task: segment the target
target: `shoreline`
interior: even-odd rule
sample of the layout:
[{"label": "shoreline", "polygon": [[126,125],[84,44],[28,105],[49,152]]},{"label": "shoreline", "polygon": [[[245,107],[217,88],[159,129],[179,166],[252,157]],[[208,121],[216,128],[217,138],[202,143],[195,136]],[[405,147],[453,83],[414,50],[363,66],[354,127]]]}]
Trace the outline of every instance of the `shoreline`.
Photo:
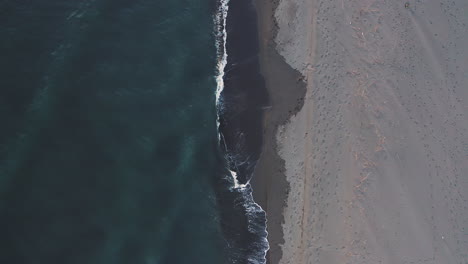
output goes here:
[{"label": "shoreline", "polygon": [[265,111],[263,122],[263,141],[261,154],[256,166],[252,182],[254,200],[264,209],[267,215],[267,226],[270,249],[267,254],[267,263],[279,263],[282,256],[280,245],[284,243],[282,224],[284,220],[283,211],[286,205],[289,184],[286,180],[284,161],[278,154],[278,149],[276,137],[278,128],[288,122],[290,118],[298,112],[302,107],[306,89],[306,85],[301,74],[290,66],[278,52],[276,48],[275,38],[278,29],[274,15],[279,1],[261,0],[254,0],[257,13],[260,53],[260,71],[265,80],[266,87],[268,92],[270,108]]}]

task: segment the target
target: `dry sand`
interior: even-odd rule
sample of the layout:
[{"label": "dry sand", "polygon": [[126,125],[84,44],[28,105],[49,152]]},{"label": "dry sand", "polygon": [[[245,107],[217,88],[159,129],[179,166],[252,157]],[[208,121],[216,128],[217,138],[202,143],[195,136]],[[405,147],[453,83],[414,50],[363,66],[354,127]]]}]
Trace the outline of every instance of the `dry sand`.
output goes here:
[{"label": "dry sand", "polygon": [[[260,180],[253,187],[263,189],[257,192],[261,205],[266,207],[268,216],[271,248],[269,263],[314,264],[359,263],[410,263],[467,264],[468,258],[468,0],[442,1],[408,1],[409,7],[404,1],[386,0],[281,0],[277,2],[258,0],[263,72],[272,97],[272,110],[267,115],[266,133],[274,133],[277,142],[264,141],[271,144],[261,159],[256,173]],[[290,89],[297,95],[301,90],[285,83],[280,89],[272,70],[273,66],[267,64],[271,46],[275,47],[286,63],[303,75],[307,87],[303,101],[285,95],[284,99],[293,107],[301,106],[290,119],[283,122],[286,106],[281,109],[281,94]],[[280,186],[287,190],[285,206],[280,217],[277,210],[284,205],[273,198],[281,195]],[[269,159],[271,167],[285,175],[287,183],[277,175],[266,175]],[[273,150],[277,153],[281,162],[272,162]],[[268,17],[268,10],[274,7],[274,20]],[[275,120],[275,110],[284,114]]]}]

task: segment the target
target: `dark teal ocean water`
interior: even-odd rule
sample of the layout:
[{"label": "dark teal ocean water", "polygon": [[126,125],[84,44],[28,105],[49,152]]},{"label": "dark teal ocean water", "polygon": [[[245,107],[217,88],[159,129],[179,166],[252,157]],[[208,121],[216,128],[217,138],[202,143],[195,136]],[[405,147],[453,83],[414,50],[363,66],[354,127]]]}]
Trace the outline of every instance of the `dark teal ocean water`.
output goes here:
[{"label": "dark teal ocean water", "polygon": [[[225,165],[220,161],[217,140],[215,98],[216,53],[213,16],[216,11],[216,1],[206,0],[75,0],[14,1],[2,0],[0,6],[0,263],[11,264],[108,264],[170,264],[187,263],[222,264],[233,260],[225,230],[231,225],[222,223],[219,207],[219,177]],[[225,205],[233,204],[233,198],[223,198]]]}]

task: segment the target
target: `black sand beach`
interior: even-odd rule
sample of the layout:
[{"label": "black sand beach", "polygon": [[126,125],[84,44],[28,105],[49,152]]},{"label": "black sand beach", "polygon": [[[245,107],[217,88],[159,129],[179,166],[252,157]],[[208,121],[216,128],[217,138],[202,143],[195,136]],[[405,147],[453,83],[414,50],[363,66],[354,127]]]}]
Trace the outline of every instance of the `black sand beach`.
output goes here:
[{"label": "black sand beach", "polygon": [[278,245],[284,242],[281,224],[284,220],[283,209],[289,187],[284,175],[284,161],[277,155],[276,133],[279,126],[285,124],[302,106],[306,88],[299,72],[291,68],[278,53],[274,41],[277,29],[273,13],[277,5],[277,1],[263,0],[255,0],[255,6],[258,14],[260,57],[261,73],[264,77],[269,98],[269,107],[265,112],[263,123],[263,139],[262,152],[256,167],[252,183],[254,198],[267,213],[267,221],[268,238],[270,245],[270,250],[267,257],[267,263],[278,263],[281,257],[281,251]]}]

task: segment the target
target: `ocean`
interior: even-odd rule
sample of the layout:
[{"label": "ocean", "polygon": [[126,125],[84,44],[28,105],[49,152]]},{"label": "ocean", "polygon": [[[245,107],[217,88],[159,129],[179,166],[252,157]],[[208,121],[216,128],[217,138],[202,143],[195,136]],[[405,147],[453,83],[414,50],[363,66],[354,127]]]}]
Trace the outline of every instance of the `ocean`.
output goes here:
[{"label": "ocean", "polygon": [[[0,2],[0,71],[0,235],[0,263],[24,264],[55,263],[169,264],[188,263],[218,264],[225,263],[265,263],[265,253],[268,248],[265,213],[252,199],[250,181],[261,146],[261,106],[266,103],[266,96],[258,67],[255,11],[250,0],[233,0],[229,3],[222,0],[185,0],[163,1],[134,0],[20,1],[6,0]],[[244,25],[250,25],[252,29],[241,32]]]}]

